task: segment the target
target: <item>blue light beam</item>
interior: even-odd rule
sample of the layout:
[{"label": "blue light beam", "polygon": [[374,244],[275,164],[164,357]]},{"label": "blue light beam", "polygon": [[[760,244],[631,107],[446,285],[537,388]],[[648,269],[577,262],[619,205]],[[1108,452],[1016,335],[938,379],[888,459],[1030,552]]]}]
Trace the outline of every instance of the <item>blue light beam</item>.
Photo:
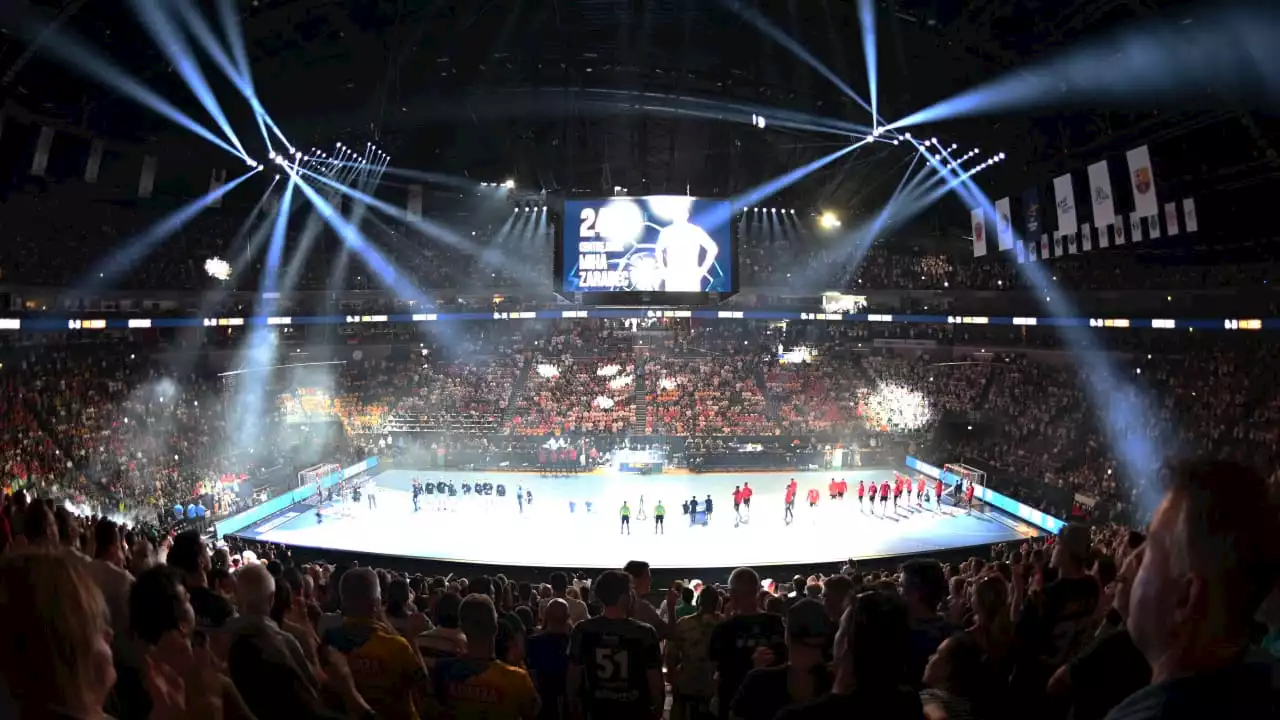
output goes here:
[{"label": "blue light beam", "polygon": [[877,74],[878,76],[875,18],[875,13],[873,0],[858,0],[858,12],[862,35],[862,44],[865,57],[870,99],[870,108],[874,126],[878,127]]},{"label": "blue light beam", "polygon": [[951,119],[1104,102],[1126,105],[1204,98],[1206,90],[1239,95],[1255,105],[1259,97],[1271,105],[1280,97],[1280,77],[1273,70],[1280,65],[1280,12],[1273,3],[1269,8],[1225,8],[1215,4],[1213,13],[1181,24],[1163,21],[1130,27],[1108,38],[1094,41],[1060,55],[1040,61],[925,108],[890,124],[888,128],[904,128]]}]

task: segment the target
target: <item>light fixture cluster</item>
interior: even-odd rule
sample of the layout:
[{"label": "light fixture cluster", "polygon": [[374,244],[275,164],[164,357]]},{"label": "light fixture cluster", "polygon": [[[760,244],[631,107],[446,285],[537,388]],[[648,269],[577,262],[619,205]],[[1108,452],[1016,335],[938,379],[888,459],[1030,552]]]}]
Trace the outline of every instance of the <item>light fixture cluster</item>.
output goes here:
[{"label": "light fixture cluster", "polygon": [[779,213],[777,212],[796,214],[796,210],[794,208],[760,207],[748,207],[744,209],[748,211]]}]

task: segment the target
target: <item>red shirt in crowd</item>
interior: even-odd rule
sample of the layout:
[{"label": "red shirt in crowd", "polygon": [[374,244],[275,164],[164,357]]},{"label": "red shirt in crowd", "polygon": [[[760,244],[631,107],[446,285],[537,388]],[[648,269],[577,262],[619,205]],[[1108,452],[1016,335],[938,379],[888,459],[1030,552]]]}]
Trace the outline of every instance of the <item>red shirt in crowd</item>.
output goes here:
[{"label": "red shirt in crowd", "polygon": [[819,499],[819,491],[815,488],[811,488],[808,494],[808,499],[811,504],[816,504]]}]

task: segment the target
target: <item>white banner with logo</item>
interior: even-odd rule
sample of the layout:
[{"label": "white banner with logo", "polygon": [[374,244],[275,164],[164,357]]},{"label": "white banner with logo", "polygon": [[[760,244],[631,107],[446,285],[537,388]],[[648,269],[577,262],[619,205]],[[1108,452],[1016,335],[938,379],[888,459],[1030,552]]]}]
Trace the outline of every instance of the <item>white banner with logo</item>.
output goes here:
[{"label": "white banner with logo", "polygon": [[1040,258],[1047,259],[1050,257],[1050,248],[1048,234],[1041,234],[1040,241]]},{"label": "white banner with logo", "polygon": [[1090,223],[1082,223],[1080,229],[1080,247],[1083,252],[1087,252],[1093,250],[1093,238],[1092,227]]},{"label": "white banner with logo", "polygon": [[1057,219],[1057,231],[1060,236],[1074,232],[1078,226],[1077,214],[1071,175],[1067,173],[1054,179],[1054,197]]},{"label": "white banner with logo", "polygon": [[971,210],[971,220],[973,236],[973,253],[975,257],[985,256],[987,249],[987,243],[985,223],[982,208]]},{"label": "white banner with logo", "polygon": [[1142,218],[1138,212],[1129,214],[1129,242],[1134,243],[1141,242],[1143,238]]},{"label": "white banner with logo", "polygon": [[1115,220],[1115,212],[1111,182],[1108,165],[1106,160],[1088,166],[1088,175],[1093,212],[1094,224],[1100,227],[1113,224]]},{"label": "white banner with logo", "polygon": [[1186,198],[1182,201],[1183,207],[1183,213],[1185,224],[1185,229],[1187,233],[1193,233],[1198,231],[1198,221],[1194,201],[1192,198]]},{"label": "white banner with logo", "polygon": [[1151,165],[1148,146],[1144,145],[1128,151],[1126,155],[1129,169],[1130,180],[1134,198],[1136,216],[1140,217],[1157,216],[1160,210],[1155,188],[1154,175]]},{"label": "white banner with logo", "polygon": [[998,247],[1001,252],[1013,249],[1014,243],[1014,234],[1011,221],[1011,199],[1007,197],[999,200],[995,203],[998,237]]},{"label": "white banner with logo", "polygon": [[1171,236],[1180,232],[1177,210],[1177,202],[1164,203],[1166,233]]}]

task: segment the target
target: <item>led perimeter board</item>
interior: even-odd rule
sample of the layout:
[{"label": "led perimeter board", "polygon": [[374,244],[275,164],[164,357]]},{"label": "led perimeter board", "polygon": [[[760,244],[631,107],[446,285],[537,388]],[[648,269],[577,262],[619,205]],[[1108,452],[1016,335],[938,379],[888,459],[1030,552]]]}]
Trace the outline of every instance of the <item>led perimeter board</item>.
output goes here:
[{"label": "led perimeter board", "polygon": [[736,293],[736,265],[731,204],[727,201],[678,196],[649,196],[577,200],[567,199],[564,206],[563,235],[558,272],[561,292],[606,295],[639,293],[650,296],[658,294]]}]

